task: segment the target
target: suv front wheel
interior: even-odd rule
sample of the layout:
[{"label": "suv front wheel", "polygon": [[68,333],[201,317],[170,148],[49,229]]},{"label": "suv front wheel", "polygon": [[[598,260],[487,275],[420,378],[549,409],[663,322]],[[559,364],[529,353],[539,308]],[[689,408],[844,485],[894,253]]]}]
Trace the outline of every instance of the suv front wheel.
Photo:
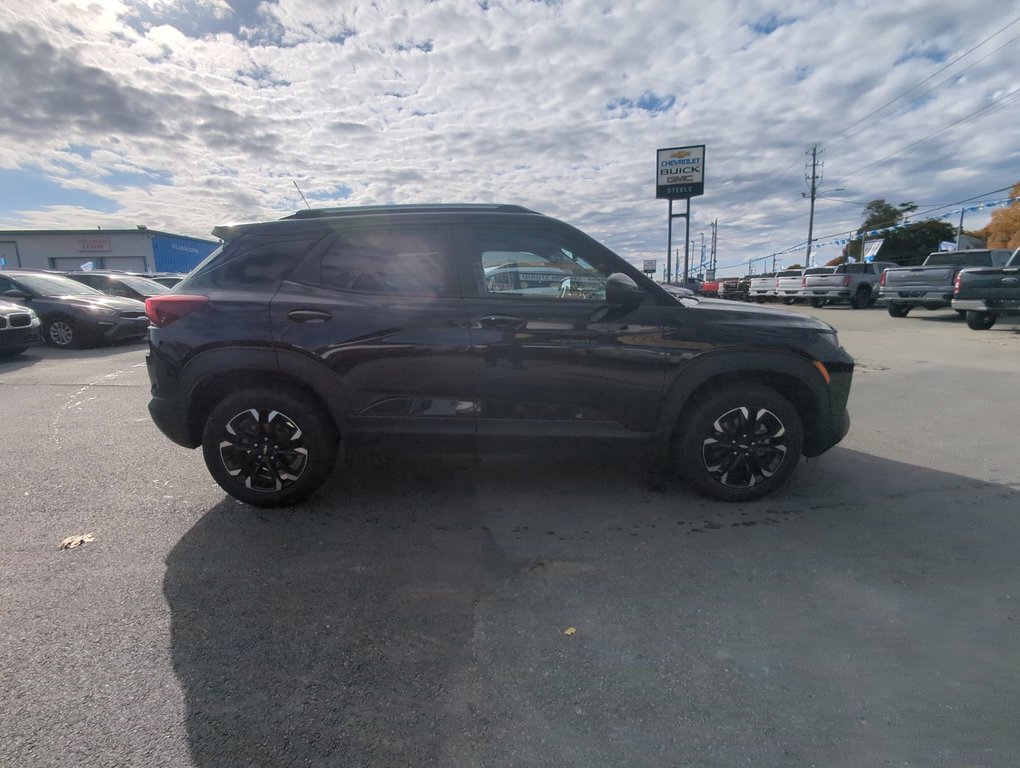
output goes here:
[{"label": "suv front wheel", "polygon": [[785,398],[769,388],[753,384],[731,386],[697,403],[680,421],[675,443],[675,454],[680,474],[702,495],[722,501],[743,502],[767,495],[785,483],[792,474],[800,460],[803,444],[803,428],[797,411]]},{"label": "suv front wheel", "polygon": [[209,471],[218,484],[230,495],[253,506],[268,507],[287,506],[301,501],[321,486],[333,470],[338,450],[338,438],[332,419],[318,405],[295,393],[260,388],[243,390],[231,394],[213,408],[203,430],[203,453]]}]

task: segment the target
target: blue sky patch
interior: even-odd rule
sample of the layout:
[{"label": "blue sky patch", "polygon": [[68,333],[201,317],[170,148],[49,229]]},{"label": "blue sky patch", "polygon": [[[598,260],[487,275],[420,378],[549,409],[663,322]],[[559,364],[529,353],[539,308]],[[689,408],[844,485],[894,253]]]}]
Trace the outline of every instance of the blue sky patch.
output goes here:
[{"label": "blue sky patch", "polygon": [[118,206],[113,200],[80,190],[66,188],[58,182],[48,178],[37,171],[22,169],[0,169],[0,209],[12,211],[25,210],[34,210],[56,206],[78,206],[106,214],[116,213]]},{"label": "blue sky patch", "polygon": [[781,27],[792,25],[797,21],[797,17],[782,17],[775,14],[769,14],[748,25],[752,31],[759,35],[766,36],[771,34]]}]

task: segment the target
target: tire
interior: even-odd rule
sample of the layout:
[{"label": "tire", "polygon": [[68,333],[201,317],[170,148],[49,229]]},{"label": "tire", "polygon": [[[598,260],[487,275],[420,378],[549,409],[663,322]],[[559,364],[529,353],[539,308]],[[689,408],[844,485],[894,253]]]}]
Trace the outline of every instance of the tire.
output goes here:
[{"label": "tire", "polygon": [[289,390],[253,388],[233,393],[218,403],[207,418],[202,437],[203,454],[209,472],[223,490],[235,498],[252,505],[262,507],[282,507],[300,502],[320,487],[332,472],[338,453],[338,434],[332,419],[325,410],[304,396]]},{"label": "tire", "polygon": [[870,307],[874,302],[871,289],[867,286],[862,286],[854,295],[850,302],[852,308],[856,310]]},{"label": "tire", "polygon": [[966,310],[966,322],[969,328],[976,330],[988,330],[993,326],[996,320],[996,316],[992,313],[983,311]]},{"label": "tire", "polygon": [[674,442],[674,455],[679,473],[700,495],[721,501],[742,502],[759,498],[773,492],[789,479],[799,462],[803,446],[803,427],[796,409],[783,397],[773,390],[756,384],[730,386],[697,402],[680,418]]},{"label": "tire", "polygon": [[786,305],[793,305],[796,301],[797,300],[793,297],[785,297],[782,302]]},{"label": "tire", "polygon": [[43,327],[43,339],[47,345],[57,348],[76,348],[84,345],[83,333],[77,323],[64,316],[58,316],[46,320]]},{"label": "tire", "polygon": [[767,301],[765,296],[755,296],[754,299],[755,303],[763,304]]},{"label": "tire", "polygon": [[827,303],[827,299],[821,298],[813,298],[810,302],[812,307],[817,308],[821,308]]},{"label": "tire", "polygon": [[891,317],[898,318],[902,318],[907,316],[911,309],[911,307],[903,304],[894,304],[890,303],[887,308],[888,313]]}]

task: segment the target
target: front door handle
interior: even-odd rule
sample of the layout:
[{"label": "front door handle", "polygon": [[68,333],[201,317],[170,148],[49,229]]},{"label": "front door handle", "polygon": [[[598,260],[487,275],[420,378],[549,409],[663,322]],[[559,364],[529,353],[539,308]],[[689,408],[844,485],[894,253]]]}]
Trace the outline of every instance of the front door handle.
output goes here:
[{"label": "front door handle", "polygon": [[296,309],[288,312],[288,318],[293,321],[302,323],[309,322],[325,322],[332,319],[332,314],[326,311],[311,309]]},{"label": "front door handle", "polygon": [[479,322],[481,326],[490,328],[507,329],[518,328],[524,324],[524,320],[520,317],[499,315],[492,315],[481,318]]}]

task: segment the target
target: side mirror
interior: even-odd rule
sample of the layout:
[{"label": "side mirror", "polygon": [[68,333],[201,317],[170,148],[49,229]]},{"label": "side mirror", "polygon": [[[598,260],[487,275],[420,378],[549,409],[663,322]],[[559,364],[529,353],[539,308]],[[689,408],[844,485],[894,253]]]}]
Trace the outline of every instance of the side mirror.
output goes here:
[{"label": "side mirror", "polygon": [[623,273],[612,273],[606,280],[606,300],[608,304],[621,306],[630,309],[639,305],[644,301],[646,294],[635,282],[632,278]]}]

